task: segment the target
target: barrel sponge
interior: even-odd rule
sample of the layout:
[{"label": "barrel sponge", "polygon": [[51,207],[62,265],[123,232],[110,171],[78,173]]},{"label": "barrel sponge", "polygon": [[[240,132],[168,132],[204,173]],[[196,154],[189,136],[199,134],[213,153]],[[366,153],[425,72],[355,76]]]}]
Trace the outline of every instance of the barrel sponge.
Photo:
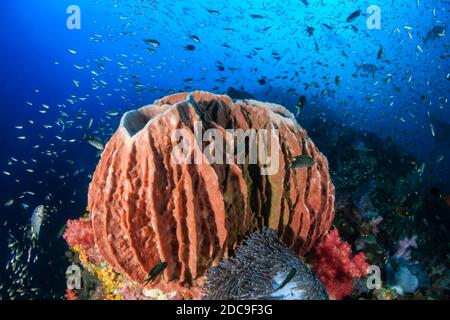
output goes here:
[{"label": "barrel sponge", "polygon": [[[119,127],[105,148],[89,186],[88,203],[95,243],[104,260],[118,273],[123,273],[136,282],[143,283],[154,266],[161,262],[168,262],[164,274],[153,285],[165,289],[199,287],[203,282],[206,270],[220,261],[239,245],[246,235],[269,226],[293,252],[302,256],[329,230],[334,216],[334,188],[329,175],[327,159],[316,147],[289,111],[280,105],[250,100],[234,101],[227,96],[196,91],[168,96],[138,110],[127,112],[122,119]],[[226,144],[232,145],[238,140],[229,130],[278,130],[278,143],[269,146],[278,156],[278,170],[271,174],[260,174],[267,165],[261,163],[239,162],[236,155],[223,164],[208,162],[205,153],[201,153],[201,163],[176,163],[171,155],[179,142],[173,139],[173,131],[181,129],[193,138],[197,122],[201,124],[203,130],[215,129]],[[300,169],[288,169],[288,164],[300,153],[315,159],[312,167]],[[195,148],[205,151],[209,143],[205,139],[195,144]],[[226,152],[224,147],[214,152]]]}]

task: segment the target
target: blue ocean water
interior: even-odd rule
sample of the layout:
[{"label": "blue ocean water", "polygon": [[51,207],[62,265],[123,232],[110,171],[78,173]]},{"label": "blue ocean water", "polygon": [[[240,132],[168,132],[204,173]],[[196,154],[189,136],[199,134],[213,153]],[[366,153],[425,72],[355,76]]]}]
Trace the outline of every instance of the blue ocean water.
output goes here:
[{"label": "blue ocean water", "polygon": [[[437,187],[450,194],[450,113],[448,101],[450,73],[447,29],[450,15],[448,1],[427,0],[367,1],[306,0],[302,1],[243,1],[83,0],[5,0],[0,15],[0,34],[2,46],[0,53],[0,151],[0,202],[2,206],[1,259],[3,291],[11,285],[11,272],[3,267],[11,258],[7,245],[10,235],[19,240],[34,208],[43,203],[51,209],[43,227],[39,244],[31,253],[39,259],[30,265],[24,285],[25,297],[59,298],[65,289],[65,243],[56,236],[67,219],[77,217],[85,211],[87,186],[98,159],[95,150],[82,139],[85,134],[95,135],[106,142],[118,126],[121,113],[150,103],[163,96],[180,91],[203,90],[225,94],[230,87],[246,91],[259,100],[280,103],[296,114],[299,95],[306,95],[308,103],[299,113],[298,120],[308,130],[315,119],[331,123],[376,134],[383,141],[389,139],[416,158],[418,171],[423,166],[424,185]],[[69,5],[77,5],[81,10],[81,30],[70,30],[67,26]],[[373,12],[366,13],[371,4],[381,9],[379,29],[370,29],[367,24]],[[360,14],[353,21],[349,16],[359,10]],[[3,207],[11,198],[15,202]]]}]

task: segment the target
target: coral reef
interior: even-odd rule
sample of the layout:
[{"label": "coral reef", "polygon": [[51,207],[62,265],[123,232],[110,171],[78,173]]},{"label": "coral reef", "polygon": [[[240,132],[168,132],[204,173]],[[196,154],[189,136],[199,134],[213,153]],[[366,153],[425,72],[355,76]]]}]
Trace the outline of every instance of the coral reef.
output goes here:
[{"label": "coral reef", "polygon": [[387,283],[397,294],[402,295],[409,293],[414,293],[419,288],[424,288],[429,287],[429,280],[418,261],[412,261],[412,249],[417,249],[417,235],[415,235],[410,238],[405,237],[405,238],[399,241],[396,252],[394,254],[388,261],[385,267],[387,276]]},{"label": "coral reef", "polygon": [[419,288],[424,288],[429,287],[429,281],[421,266],[417,261],[413,262],[404,258],[392,257],[386,265],[385,267],[387,276],[387,283],[390,288],[394,290],[397,294],[402,295],[409,293],[413,293]]},{"label": "coral reef", "polygon": [[354,188],[361,184],[362,181],[366,181],[372,178],[376,172],[377,164],[376,159],[367,154],[365,154],[358,157],[349,157],[348,161],[347,161],[345,166],[338,166],[335,170],[333,181],[337,188],[347,189],[350,188]]},{"label": "coral reef", "polygon": [[[81,268],[82,285],[80,289],[67,289],[65,299],[70,300],[152,300],[189,299],[193,298],[189,292],[179,292],[175,291],[169,292],[164,292],[158,289],[144,289],[141,284],[138,284],[130,280],[124,275],[117,273],[104,261],[99,264],[98,259],[91,259],[87,253],[78,246],[71,247],[72,252],[66,253],[72,263]],[[93,249],[87,249],[90,251]]]},{"label": "coral reef", "polygon": [[104,263],[104,259],[100,254],[96,245],[95,244],[91,220],[90,220],[88,216],[75,220],[68,220],[66,224],[66,229],[63,235],[63,237],[71,249],[77,254],[80,261],[86,265],[95,264],[100,265],[98,264]]},{"label": "coral reef", "polygon": [[[303,255],[329,230],[334,216],[334,187],[329,176],[327,159],[321,154],[291,114],[283,106],[250,100],[233,102],[230,98],[197,91],[191,94],[183,93],[170,96],[157,101],[152,105],[124,114],[119,128],[105,148],[89,188],[88,203],[95,243],[102,257],[114,271],[142,284],[154,266],[163,261],[169,264],[164,273],[153,286],[164,291],[171,291],[199,285],[205,272],[213,263],[217,263],[239,244],[248,233],[266,226],[274,229],[286,245],[296,253]],[[279,153],[279,170],[271,175],[262,175],[260,171],[267,167],[263,164],[237,161],[239,155],[235,155],[224,164],[208,163],[207,153],[201,154],[201,164],[174,163],[171,154],[179,142],[171,137],[175,129],[181,129],[194,139],[196,122],[201,121],[202,129],[216,129],[227,144],[234,145],[237,140],[227,129],[256,130],[279,129],[279,144],[269,144],[268,148]],[[310,168],[294,170],[286,169],[291,160],[299,154],[305,154],[314,159],[315,164]],[[207,151],[208,141],[201,141],[194,147]],[[194,152],[189,154],[187,159],[194,160]],[[67,234],[68,241],[78,241]]]},{"label": "coral reef", "polygon": [[415,235],[410,238],[405,238],[399,242],[398,248],[396,254],[395,252],[394,257],[398,258],[402,258],[406,260],[410,260],[411,258],[411,249],[416,248],[417,248],[417,244],[416,239],[417,241],[417,235]]},{"label": "coral reef", "polygon": [[354,280],[362,277],[367,274],[368,263],[365,262],[365,254],[361,252],[353,256],[350,244],[341,239],[337,230],[333,229],[321,242],[314,247],[312,255],[313,271],[324,284],[327,289],[330,296],[338,300],[352,294]]},{"label": "coral reef", "polygon": [[65,299],[68,300],[78,300],[79,297],[78,296],[74,289],[67,288],[66,290]]},{"label": "coral reef", "polygon": [[88,250],[94,247],[95,243],[94,242],[94,237],[91,222],[83,218],[76,220],[68,220],[66,229],[63,235],[63,237],[67,243],[71,248],[76,246],[83,250]]},{"label": "coral reef", "polygon": [[[265,228],[260,232],[252,233],[237,250],[234,257],[223,260],[218,266],[212,267],[207,271],[204,289],[205,294],[204,299],[222,300],[283,299],[287,300],[291,299],[310,300],[329,299],[324,287],[303,262],[280,241],[273,230]],[[283,288],[277,290],[289,274],[292,269],[296,270],[294,275]]]},{"label": "coral reef", "polygon": [[[429,163],[420,162],[411,155],[404,152],[401,145],[394,143],[391,138],[381,139],[370,133],[341,126],[339,122],[330,120],[326,122],[314,119],[309,127],[303,118],[302,124],[308,128],[308,132],[323,153],[327,155],[333,180],[337,186],[334,225],[343,239],[350,243],[355,251],[364,250],[368,264],[380,266],[381,272],[381,289],[369,290],[363,280],[355,282],[351,298],[360,299],[449,299],[450,272],[442,266],[449,264],[448,252],[450,217],[450,209],[444,199],[448,191],[438,189],[430,178],[431,168]],[[394,257],[399,248],[394,245],[403,239],[410,239],[414,236],[417,247],[409,260]],[[352,183],[346,184],[346,175],[351,173],[355,165],[354,158],[362,159],[371,174],[361,179],[350,178]]]},{"label": "coral reef", "polygon": [[[382,141],[370,133],[341,128],[338,132],[336,123],[316,120],[308,131],[330,160],[331,173],[338,184],[333,225],[339,232],[333,230],[324,242],[314,250],[293,251],[302,255],[307,252],[306,261],[311,264],[328,290],[331,298],[376,299],[382,300],[401,299],[448,299],[450,290],[450,272],[447,267],[449,259],[448,253],[450,198],[447,191],[426,184],[423,174],[424,164],[418,162],[390,140]],[[139,300],[200,298],[200,292],[187,288],[165,286],[160,283],[143,288],[141,282],[130,279],[126,273],[121,273],[103,259],[96,248],[87,249],[89,241],[78,240],[76,229],[86,227],[82,234],[93,234],[92,223],[87,216],[84,222],[69,224],[67,240],[71,243],[72,262],[83,266],[83,290],[67,292],[66,298],[90,299],[124,299]],[[226,216],[230,210],[236,211],[244,207],[230,190],[240,191],[243,185],[249,189],[251,213],[259,209],[258,222],[249,230],[242,228],[242,232],[233,234],[235,245],[223,249],[223,257],[232,254],[235,248],[251,248],[246,244],[238,246],[245,235],[268,224],[271,215],[269,190],[278,180],[271,180],[266,177],[256,178],[257,166],[225,166],[225,171],[228,175],[221,173],[222,166],[213,165],[214,172],[220,179],[219,187],[226,204]],[[257,288],[274,288],[287,277],[289,271],[283,271],[273,277],[272,287],[260,279],[246,281],[237,273],[223,281],[231,270],[239,271],[243,267],[231,261],[236,258],[224,259],[220,264],[223,269],[211,267],[208,272],[210,279],[205,288],[210,287],[207,298],[221,297],[238,298],[237,293],[232,291],[232,284],[244,289],[238,292],[247,294],[253,283]],[[194,98],[202,110],[218,110],[206,114],[207,129],[217,125],[223,128],[236,128],[236,124],[225,125],[225,119],[230,119],[233,114],[221,115],[228,105],[223,106],[223,96],[216,96],[210,101],[200,93],[202,99]],[[364,255],[358,254],[359,259],[352,256],[349,243],[355,252],[364,251],[366,263],[381,267],[381,287],[370,290],[363,275]],[[271,225],[280,239],[293,249],[288,227]],[[254,117],[248,115],[256,102],[245,101],[230,105],[231,110],[238,105],[248,122]],[[289,298],[292,287],[288,285],[277,295],[263,298]],[[238,178],[239,183],[231,184],[228,172],[244,174],[244,183]],[[168,103],[167,110],[188,95],[174,95],[174,101]],[[271,269],[257,263],[255,270],[266,275]],[[118,176],[112,171],[108,178],[113,182],[126,175]],[[153,155],[166,153],[160,143]],[[109,199],[116,201],[121,199],[120,195],[111,192]],[[318,241],[323,233],[321,228],[317,235],[311,243]],[[313,229],[307,220],[305,229],[311,234]],[[136,210],[129,218],[142,219]],[[119,223],[128,226],[125,213]],[[297,215],[283,213],[279,217],[290,217],[286,221]],[[169,169],[158,167],[166,178]],[[200,275],[192,284],[199,286],[202,279]],[[135,169],[126,174],[135,176],[140,171]],[[292,188],[288,179],[278,185],[288,184],[285,188]],[[119,184],[113,187],[127,190],[128,186]],[[165,104],[157,100],[155,108],[160,108]],[[121,161],[116,155],[110,154],[117,164]],[[139,135],[137,128],[129,127],[132,133]],[[103,166],[103,173],[107,170],[109,164],[114,165],[113,161]],[[125,202],[124,209],[129,210],[135,209]],[[226,226],[232,230],[234,225],[228,220]],[[168,280],[165,273],[161,278],[162,284]],[[134,143],[126,148],[141,148]],[[308,172],[311,178],[315,175],[315,171]],[[234,200],[239,205],[229,207]],[[117,240],[113,234],[108,241]],[[340,236],[349,244],[343,245]],[[203,231],[206,225],[215,226],[202,222]],[[249,258],[254,252],[246,251]],[[117,216],[109,222],[119,221]],[[178,278],[171,283],[181,283]],[[176,195],[169,187],[169,194]],[[130,179],[130,183],[142,181]],[[324,252],[328,252],[328,258],[324,258]],[[271,106],[267,113],[274,112]],[[212,122],[213,118],[223,119]],[[111,212],[121,207],[115,206]],[[206,261],[202,253],[199,257]],[[170,198],[164,197],[169,204]]]}]

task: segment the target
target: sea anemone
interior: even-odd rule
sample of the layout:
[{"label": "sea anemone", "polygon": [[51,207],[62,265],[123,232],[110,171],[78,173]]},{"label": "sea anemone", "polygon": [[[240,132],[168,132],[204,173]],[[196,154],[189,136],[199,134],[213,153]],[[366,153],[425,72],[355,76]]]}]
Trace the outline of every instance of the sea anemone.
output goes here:
[{"label": "sea anemone", "polygon": [[272,229],[264,228],[261,232],[257,232],[250,235],[241,246],[237,249],[233,258],[225,259],[216,267],[212,267],[207,271],[204,289],[204,300],[233,300],[256,299],[291,299],[312,300],[327,299],[328,296],[325,289],[318,279],[313,275],[305,264],[300,260],[296,254],[288,249],[279,239]]}]

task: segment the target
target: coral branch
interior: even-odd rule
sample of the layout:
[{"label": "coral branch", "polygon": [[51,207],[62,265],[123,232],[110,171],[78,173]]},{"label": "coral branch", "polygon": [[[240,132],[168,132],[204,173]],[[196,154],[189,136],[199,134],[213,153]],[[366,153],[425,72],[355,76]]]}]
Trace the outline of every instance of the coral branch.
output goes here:
[{"label": "coral branch", "polygon": [[68,288],[66,290],[65,299],[68,300],[78,300],[78,296],[75,290]]},{"label": "coral branch", "polygon": [[338,300],[351,295],[353,288],[353,280],[357,279],[367,274],[367,269],[369,265],[365,262],[365,254],[362,252],[354,256],[352,254],[351,248],[349,244],[341,239],[337,230],[334,229],[317,245],[313,249],[313,270],[328,290],[329,295]]},{"label": "coral branch", "polygon": [[77,220],[67,220],[67,228],[63,236],[67,243],[71,247],[77,247],[81,249],[86,251],[94,247],[95,244],[91,222],[81,218]]}]

